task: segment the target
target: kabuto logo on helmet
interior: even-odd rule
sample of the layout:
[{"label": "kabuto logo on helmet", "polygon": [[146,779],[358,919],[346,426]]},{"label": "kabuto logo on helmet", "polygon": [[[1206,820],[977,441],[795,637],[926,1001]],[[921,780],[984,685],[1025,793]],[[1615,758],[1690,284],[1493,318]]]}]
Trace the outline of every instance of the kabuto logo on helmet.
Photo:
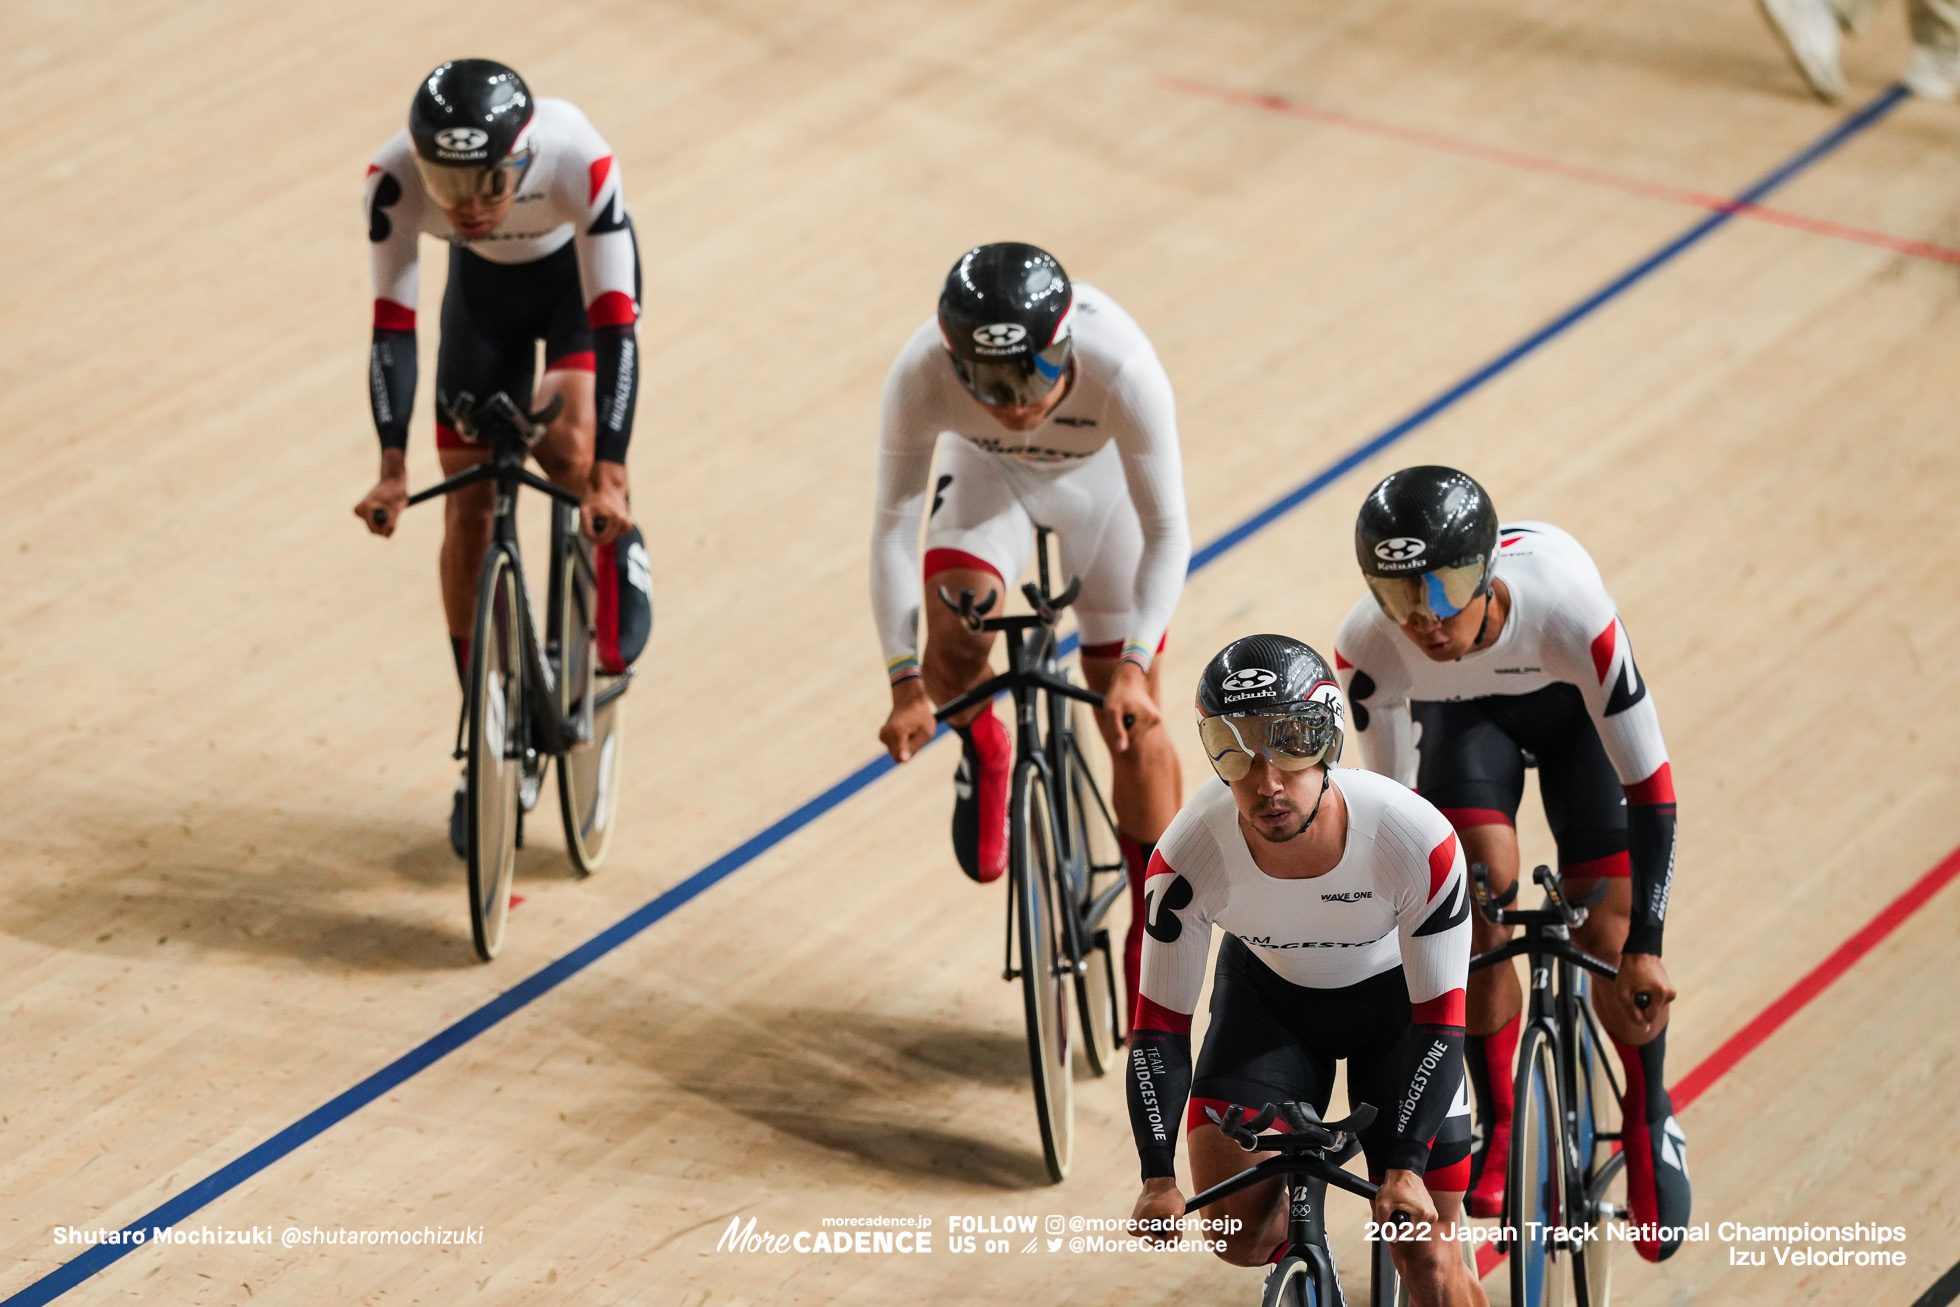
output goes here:
[{"label": "kabuto logo on helmet", "polygon": [[1220,684],[1222,689],[1228,692],[1239,692],[1260,689],[1271,685],[1278,679],[1276,673],[1263,668],[1242,668],[1230,674]]},{"label": "kabuto logo on helmet", "polygon": [[472,127],[454,127],[441,130],[435,134],[436,143],[444,150],[459,152],[469,152],[481,149],[488,141],[488,132]]},{"label": "kabuto logo on helmet", "polygon": [[1397,563],[1406,562],[1417,558],[1427,551],[1427,543],[1421,539],[1410,537],[1395,537],[1381,541],[1375,545],[1373,551],[1376,557],[1386,562]]},{"label": "kabuto logo on helmet", "polygon": [[1026,328],[1016,323],[995,323],[974,328],[972,336],[982,355],[1018,353],[1028,334]]}]

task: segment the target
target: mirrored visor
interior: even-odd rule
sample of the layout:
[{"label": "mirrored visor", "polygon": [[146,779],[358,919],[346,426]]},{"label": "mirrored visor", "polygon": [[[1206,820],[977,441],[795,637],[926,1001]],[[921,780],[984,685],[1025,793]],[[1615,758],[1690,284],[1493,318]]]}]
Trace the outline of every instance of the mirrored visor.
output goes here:
[{"label": "mirrored visor", "polygon": [[1481,560],[1462,566],[1440,568],[1416,575],[1401,577],[1370,576],[1366,578],[1371,591],[1384,612],[1399,626],[1420,612],[1440,622],[1461,612],[1480,592],[1485,568]]},{"label": "mirrored visor", "polygon": [[1039,403],[1049,395],[1065,374],[1072,347],[1072,335],[1034,354],[1001,360],[968,360],[951,354],[954,368],[962,383],[979,402],[990,407],[1022,407]]},{"label": "mirrored visor", "polygon": [[514,152],[496,165],[454,166],[432,163],[417,156],[416,165],[426,191],[435,204],[444,211],[467,207],[492,205],[513,196],[520,185],[531,158],[531,151],[527,148]]},{"label": "mirrored visor", "polygon": [[1322,703],[1310,703],[1298,712],[1278,715],[1216,716],[1200,720],[1200,736],[1215,771],[1228,783],[1247,775],[1255,757],[1264,756],[1282,771],[1302,771],[1324,760],[1334,740],[1334,713]]}]

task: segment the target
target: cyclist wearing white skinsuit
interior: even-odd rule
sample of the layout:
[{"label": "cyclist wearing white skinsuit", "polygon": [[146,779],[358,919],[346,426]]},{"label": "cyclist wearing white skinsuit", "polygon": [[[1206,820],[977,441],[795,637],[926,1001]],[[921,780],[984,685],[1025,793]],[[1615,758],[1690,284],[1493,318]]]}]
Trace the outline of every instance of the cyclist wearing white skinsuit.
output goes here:
[{"label": "cyclist wearing white skinsuit", "polygon": [[[900,762],[931,737],[931,701],[945,703],[986,677],[991,635],[973,636],[935,599],[923,606],[929,638],[920,660],[921,593],[941,587],[1007,596],[1028,562],[1036,524],[1057,532],[1061,575],[1082,580],[1076,604],[1085,679],[1109,700],[1097,721],[1113,750],[1113,802],[1134,889],[1181,795],[1175,754],[1159,726],[1154,666],[1188,569],[1190,546],[1172,389],[1150,341],[1129,314],[1095,287],[1070,281],[1051,257],[1031,246],[1006,244],[974,249],[952,269],[937,317],[917,328],[888,374],[883,397],[871,569],[872,606],[893,692],[893,712],[880,736]],[[976,881],[990,881],[1003,871],[1011,741],[989,706],[955,723],[963,744],[953,836],[961,865]],[[1140,920],[1132,923],[1125,969],[1133,998]],[[927,520],[923,566],[917,552],[921,517]]]}]

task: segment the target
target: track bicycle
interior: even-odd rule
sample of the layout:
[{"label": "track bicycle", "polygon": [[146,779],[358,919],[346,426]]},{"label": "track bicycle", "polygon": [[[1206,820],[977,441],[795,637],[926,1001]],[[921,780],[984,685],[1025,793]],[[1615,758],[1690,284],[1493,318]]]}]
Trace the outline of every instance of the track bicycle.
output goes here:
[{"label": "track bicycle", "polygon": [[[579,531],[579,497],[526,468],[525,460],[563,404],[557,397],[539,413],[525,413],[501,390],[480,403],[466,393],[444,402],[460,433],[487,443],[492,458],[410,496],[410,506],[486,481],[495,484],[494,530],[480,572],[464,698],[454,756],[466,760],[467,863],[472,929],[476,952],[486,962],[495,958],[503,939],[517,850],[523,843],[524,814],[536,803],[550,758],[558,758],[558,793],[568,856],[580,876],[596,870],[607,852],[616,813],[624,722],[622,699],[633,675],[606,676],[599,669],[596,629],[598,593],[593,544]],[[516,525],[517,490],[525,485],[552,498],[545,629],[541,638],[521,560]]]},{"label": "track bicycle", "polygon": [[1525,955],[1530,967],[1529,996],[1514,1079],[1513,1128],[1502,1223],[1513,1307],[1605,1307],[1609,1300],[1611,1260],[1603,1226],[1628,1214],[1608,1193],[1624,1180],[1625,1157],[1616,1120],[1622,1089],[1605,1052],[1605,1040],[1588,1000],[1588,972],[1611,982],[1618,969],[1571,944],[1570,935],[1606,893],[1602,882],[1580,900],[1567,897],[1559,874],[1540,864],[1532,878],[1544,891],[1544,906],[1536,910],[1512,910],[1518,884],[1494,896],[1485,864],[1471,866],[1473,895],[1484,918],[1496,925],[1524,927],[1523,935],[1470,960],[1473,972]]},{"label": "track bicycle", "polygon": [[[1188,1214],[1267,1179],[1280,1178],[1286,1186],[1288,1207],[1287,1254],[1266,1276],[1261,1307],[1345,1307],[1347,1303],[1328,1243],[1324,1221],[1325,1194],[1330,1185],[1372,1200],[1379,1186],[1344,1169],[1342,1165],[1361,1150],[1358,1133],[1372,1124],[1377,1114],[1372,1104],[1360,1103],[1342,1121],[1322,1122],[1312,1104],[1301,1102],[1269,1104],[1250,1120],[1236,1104],[1222,1116],[1209,1106],[1206,1115],[1245,1150],[1278,1153],[1192,1197],[1184,1208]],[[1371,1241],[1370,1307],[1391,1307],[1407,1301],[1385,1241]],[[1291,1133],[1259,1134],[1278,1119],[1289,1125]],[[1397,1222],[1405,1222],[1408,1214],[1397,1212]]]},{"label": "track bicycle", "polygon": [[939,722],[1008,691],[1015,703],[1015,753],[1009,802],[1009,892],[1003,979],[1021,980],[1034,1095],[1046,1166],[1052,1182],[1064,1180],[1071,1163],[1074,1107],[1070,1006],[1084,1037],[1081,1046],[1087,1068],[1100,1077],[1116,1065],[1129,1028],[1117,979],[1109,914],[1128,886],[1113,814],[1084,757],[1072,703],[1101,707],[1103,697],[1071,682],[1060,668],[1055,625],[1080,592],[1077,577],[1058,595],[1051,592],[1048,559],[1049,528],[1037,528],[1038,580],[1021,587],[1033,611],[1019,616],[988,616],[1000,597],[995,590],[979,601],[969,589],[956,599],[941,586],[938,597],[974,631],[999,631],[1006,639],[1009,669],[948,702],[934,714]]}]

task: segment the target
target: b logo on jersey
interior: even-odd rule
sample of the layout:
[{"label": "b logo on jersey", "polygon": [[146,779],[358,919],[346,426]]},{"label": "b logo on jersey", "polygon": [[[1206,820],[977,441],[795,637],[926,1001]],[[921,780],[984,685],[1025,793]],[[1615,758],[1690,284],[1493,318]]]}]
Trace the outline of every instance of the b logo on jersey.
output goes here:
[{"label": "b logo on jersey", "polygon": [[1004,350],[1020,344],[1027,336],[1026,328],[1017,323],[998,323],[979,327],[973,330],[972,335],[976,343],[987,349]]},{"label": "b logo on jersey", "polygon": [[434,139],[442,150],[464,153],[480,150],[489,141],[488,133],[480,129],[468,127],[452,127],[437,132]]},{"label": "b logo on jersey", "polygon": [[1421,556],[1427,550],[1426,542],[1418,538],[1404,537],[1395,537],[1378,542],[1373,551],[1378,558],[1386,562],[1404,562]]},{"label": "b logo on jersey", "polygon": [[1146,894],[1145,913],[1145,929],[1154,939],[1166,944],[1175,942],[1182,934],[1182,922],[1173,914],[1189,905],[1193,897],[1192,886],[1183,876],[1177,874],[1159,898],[1154,891]]},{"label": "b logo on jersey", "polygon": [[1221,684],[1221,688],[1228,692],[1239,692],[1259,689],[1271,685],[1278,679],[1276,673],[1262,668],[1242,668],[1230,674]]}]

